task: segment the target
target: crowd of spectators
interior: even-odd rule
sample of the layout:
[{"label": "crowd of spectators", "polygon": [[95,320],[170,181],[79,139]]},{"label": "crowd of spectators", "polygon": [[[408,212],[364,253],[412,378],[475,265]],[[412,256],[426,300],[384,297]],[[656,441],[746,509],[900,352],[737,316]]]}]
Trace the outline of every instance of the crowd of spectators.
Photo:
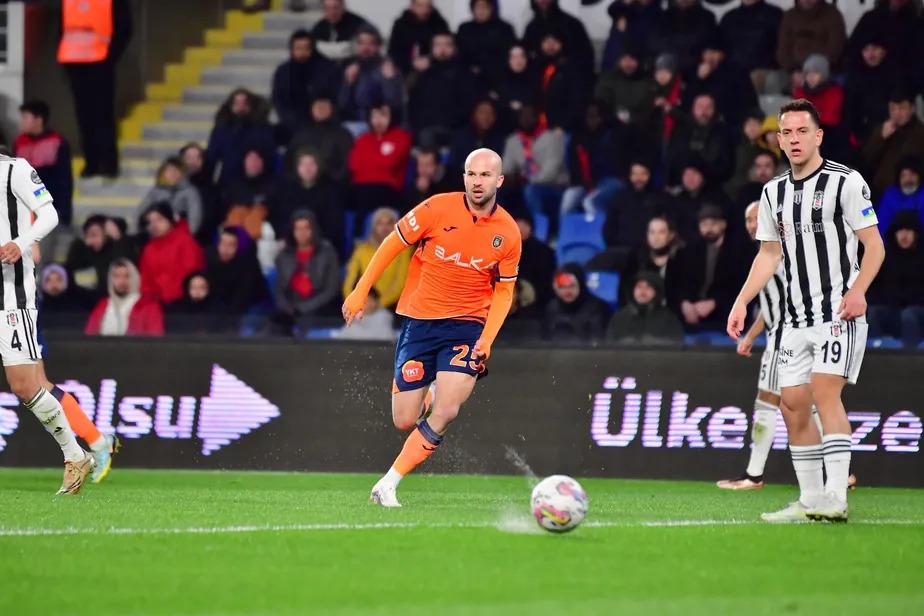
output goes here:
[{"label": "crowd of spectators", "polygon": [[[462,163],[470,150],[486,146],[502,153],[506,178],[500,201],[518,219],[523,237],[523,256],[509,331],[533,331],[558,342],[682,344],[685,335],[721,330],[755,248],[744,228],[744,212],[766,182],[787,167],[776,141],[776,115],[766,103],[801,96],[817,104],[825,134],[823,154],[861,170],[870,183],[888,253],[883,272],[869,292],[871,334],[919,344],[924,328],[924,185],[924,127],[914,110],[924,82],[924,20],[918,0],[879,0],[848,37],[838,8],[821,0],[800,0],[786,12],[761,0],[744,0],[719,20],[697,0],[617,0],[608,7],[613,24],[599,63],[584,25],[552,0],[532,0],[533,17],[521,38],[498,15],[496,0],[471,0],[472,17],[454,33],[430,0],[412,0],[385,36],[338,0],[323,0],[323,20],[289,37],[290,58],[275,70],[269,101],[245,89],[235,89],[217,111],[208,144],[191,143],[164,162],[132,221],[87,218],[62,267],[46,268],[41,278],[46,312],[89,311],[86,333],[155,335],[173,331],[236,331],[303,335],[332,317],[398,216],[434,193],[461,189]],[[69,223],[71,184],[67,143],[49,127],[49,107],[37,101],[22,106],[22,131],[14,151],[34,163],[54,195],[63,221]],[[408,253],[386,271],[369,300],[367,326],[348,335],[391,338],[392,312],[403,285]],[[572,260],[555,248],[558,231],[569,215],[602,221],[595,254]],[[599,275],[620,275],[616,297],[601,300],[590,283]]]}]

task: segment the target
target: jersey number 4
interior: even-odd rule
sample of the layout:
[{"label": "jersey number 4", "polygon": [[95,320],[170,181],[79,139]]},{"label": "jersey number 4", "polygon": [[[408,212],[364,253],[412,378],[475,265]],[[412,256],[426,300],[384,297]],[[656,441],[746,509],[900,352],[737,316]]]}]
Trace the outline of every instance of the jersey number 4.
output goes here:
[{"label": "jersey number 4", "polygon": [[14,331],[12,336],[10,345],[12,349],[18,351],[22,351],[22,344],[19,336],[18,331]]}]

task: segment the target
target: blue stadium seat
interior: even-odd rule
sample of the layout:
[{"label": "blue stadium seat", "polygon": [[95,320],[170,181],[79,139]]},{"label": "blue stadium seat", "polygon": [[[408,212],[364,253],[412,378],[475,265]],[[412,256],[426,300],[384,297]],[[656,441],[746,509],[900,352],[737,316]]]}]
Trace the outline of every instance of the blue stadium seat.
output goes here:
[{"label": "blue stadium seat", "polygon": [[588,215],[583,213],[567,214],[561,217],[558,239],[558,261],[559,265],[571,262],[583,265],[595,255],[606,248],[602,233],[605,218],[605,214]]},{"label": "blue stadium seat", "polygon": [[588,244],[572,244],[565,247],[559,247],[558,254],[558,262],[559,266],[570,263],[584,266],[596,255],[601,251],[597,248]]},{"label": "blue stadium seat", "polygon": [[362,235],[360,239],[365,240],[369,235],[371,230],[372,222],[372,211],[366,215],[364,223]]},{"label": "blue stadium seat", "polygon": [[711,346],[727,347],[728,346],[737,346],[737,343],[724,332],[712,332],[708,339]]},{"label": "blue stadium seat", "polygon": [[879,337],[877,338],[869,338],[867,342],[867,347],[870,348],[893,349],[899,349],[904,348],[903,343],[898,339],[890,337]]},{"label": "blue stadium seat", "polygon": [[620,278],[620,274],[615,272],[595,272],[587,272],[587,287],[593,295],[604,301],[609,305],[611,309],[615,309],[618,305],[618,301]]},{"label": "blue stadium seat", "polygon": [[285,157],[286,153],[284,148],[281,148],[276,151],[276,156],[274,162],[274,167],[277,177],[284,177],[285,173]]},{"label": "blue stadium seat", "polygon": [[277,276],[277,271],[275,267],[273,267],[266,272],[264,277],[271,296],[272,298],[274,295],[274,289]]},{"label": "blue stadium seat", "polygon": [[336,338],[340,331],[340,328],[312,328],[307,331],[304,338],[311,339],[332,339]]},{"label": "blue stadium seat", "polygon": [[548,242],[550,226],[550,220],[547,215],[540,213],[536,213],[534,216],[534,221],[533,234],[535,237],[543,242]]},{"label": "blue stadium seat", "polygon": [[693,334],[689,334],[685,336],[685,344],[689,346],[736,346],[736,343],[728,335],[723,332],[700,332]]},{"label": "blue stadium seat", "polygon": [[355,221],[357,214],[351,210],[346,210],[344,214],[344,219],[345,237],[346,241],[344,245],[347,249],[348,252],[352,252],[352,248],[354,244],[354,231]]}]

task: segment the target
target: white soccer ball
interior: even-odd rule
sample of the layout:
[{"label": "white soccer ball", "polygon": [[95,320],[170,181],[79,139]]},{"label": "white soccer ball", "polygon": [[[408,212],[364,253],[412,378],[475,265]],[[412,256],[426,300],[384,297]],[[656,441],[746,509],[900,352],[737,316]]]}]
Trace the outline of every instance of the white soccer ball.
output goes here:
[{"label": "white soccer ball", "polygon": [[578,482],[572,478],[564,475],[552,475],[539,482],[532,491],[531,504],[533,514],[538,523],[542,528],[551,532],[561,533],[571,531],[582,523],[586,516],[588,508],[588,498],[586,492]]}]

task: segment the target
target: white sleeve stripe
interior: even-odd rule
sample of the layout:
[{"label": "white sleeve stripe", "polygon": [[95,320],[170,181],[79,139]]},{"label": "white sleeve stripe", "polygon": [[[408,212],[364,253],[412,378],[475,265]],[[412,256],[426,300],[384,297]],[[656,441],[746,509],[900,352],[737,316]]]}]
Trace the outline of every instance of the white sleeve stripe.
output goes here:
[{"label": "white sleeve stripe", "polygon": [[395,230],[399,238],[406,246],[410,246],[411,244],[404,236],[400,229],[399,225],[397,223],[395,226]]},{"label": "white sleeve stripe", "polygon": [[498,276],[498,280],[503,281],[514,281],[519,277],[517,276]]}]

